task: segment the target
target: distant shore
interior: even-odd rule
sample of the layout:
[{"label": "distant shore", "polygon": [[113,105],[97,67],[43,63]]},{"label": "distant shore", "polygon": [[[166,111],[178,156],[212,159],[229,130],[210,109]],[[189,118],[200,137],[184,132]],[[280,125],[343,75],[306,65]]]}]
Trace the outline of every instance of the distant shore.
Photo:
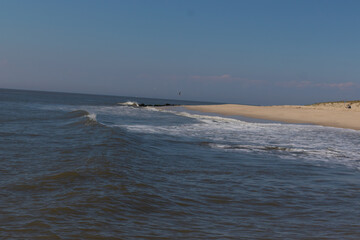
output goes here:
[{"label": "distant shore", "polygon": [[214,113],[218,114],[235,116],[235,115],[253,118],[292,123],[316,124],[317,125],[360,130],[360,101],[350,102],[346,103],[342,102],[336,102],[322,103],[304,106],[300,105],[290,105],[268,106],[256,106],[232,104],[214,105],[208,105],[184,106],[186,109],[209,113]]}]

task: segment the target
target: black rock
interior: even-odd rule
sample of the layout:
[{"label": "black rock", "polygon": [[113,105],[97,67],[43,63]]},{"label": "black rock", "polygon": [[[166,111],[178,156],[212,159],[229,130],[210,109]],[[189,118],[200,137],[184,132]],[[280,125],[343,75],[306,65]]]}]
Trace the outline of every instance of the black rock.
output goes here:
[{"label": "black rock", "polygon": [[142,103],[137,106],[139,107],[156,107],[171,106],[180,106],[177,104],[168,104],[170,103],[162,104],[146,104]]}]

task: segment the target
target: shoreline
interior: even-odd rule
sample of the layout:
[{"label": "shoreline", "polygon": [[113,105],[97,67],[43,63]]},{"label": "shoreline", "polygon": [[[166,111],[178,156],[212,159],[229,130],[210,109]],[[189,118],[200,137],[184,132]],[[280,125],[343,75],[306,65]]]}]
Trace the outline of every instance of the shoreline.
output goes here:
[{"label": "shoreline", "polygon": [[188,105],[182,106],[187,109],[207,113],[212,113],[230,116],[242,116],[252,118],[289,123],[306,124],[311,124],[332,127],[343,128],[347,129],[360,130],[360,104],[353,105],[351,109],[346,108],[343,103],[324,103],[320,104],[306,106],[298,105],[261,106],[256,106],[232,104],[212,105]]}]

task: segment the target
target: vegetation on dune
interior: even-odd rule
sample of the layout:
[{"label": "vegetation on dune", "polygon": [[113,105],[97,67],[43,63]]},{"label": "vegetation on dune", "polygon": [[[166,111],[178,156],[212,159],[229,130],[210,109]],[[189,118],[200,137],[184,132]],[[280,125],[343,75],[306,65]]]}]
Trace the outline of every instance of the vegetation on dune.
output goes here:
[{"label": "vegetation on dune", "polygon": [[360,103],[360,100],[353,100],[351,101],[340,101],[328,102],[324,102],[316,103],[308,105],[309,106],[313,106],[328,105],[346,104],[351,104]]}]

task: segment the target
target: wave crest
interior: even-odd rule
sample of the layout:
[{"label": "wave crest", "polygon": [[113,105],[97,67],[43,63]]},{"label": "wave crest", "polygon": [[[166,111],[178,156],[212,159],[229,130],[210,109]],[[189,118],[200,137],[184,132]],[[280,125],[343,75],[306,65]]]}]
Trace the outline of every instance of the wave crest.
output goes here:
[{"label": "wave crest", "polygon": [[139,107],[139,104],[137,102],[131,101],[126,101],[128,102],[118,103],[118,105],[126,106]]},{"label": "wave crest", "polygon": [[76,110],[69,112],[65,115],[65,119],[69,119],[71,122],[70,121],[69,125],[94,125],[98,124],[97,119],[96,120],[97,116],[95,113],[89,113],[88,111],[82,110]]}]

